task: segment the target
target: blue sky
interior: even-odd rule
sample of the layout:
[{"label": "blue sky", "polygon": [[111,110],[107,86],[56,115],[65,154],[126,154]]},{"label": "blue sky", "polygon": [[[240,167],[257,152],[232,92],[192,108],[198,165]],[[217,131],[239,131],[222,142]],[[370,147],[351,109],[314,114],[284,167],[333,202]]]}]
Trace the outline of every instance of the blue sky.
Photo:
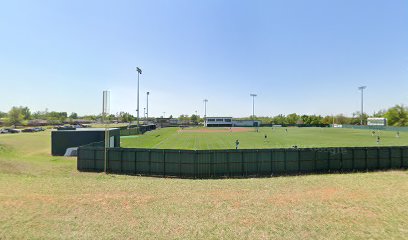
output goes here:
[{"label": "blue sky", "polygon": [[248,116],[252,113],[251,92],[257,93],[255,115],[268,116],[295,112],[301,114],[322,114],[343,113],[348,115],[360,109],[360,95],[357,86],[368,85],[365,95],[365,110],[369,113],[398,104],[408,104],[408,0],[332,0],[220,1],[216,0],[128,1],[2,1],[0,11],[0,111],[7,111],[14,105],[29,106],[33,111],[46,109],[60,111],[98,114],[101,110],[102,90],[111,89],[111,112],[127,111],[136,114],[136,65],[143,69],[140,85],[141,93],[141,113],[146,104],[145,92],[150,90],[149,107],[152,116],[190,114],[196,111],[203,116],[203,98],[209,99],[207,115]]}]

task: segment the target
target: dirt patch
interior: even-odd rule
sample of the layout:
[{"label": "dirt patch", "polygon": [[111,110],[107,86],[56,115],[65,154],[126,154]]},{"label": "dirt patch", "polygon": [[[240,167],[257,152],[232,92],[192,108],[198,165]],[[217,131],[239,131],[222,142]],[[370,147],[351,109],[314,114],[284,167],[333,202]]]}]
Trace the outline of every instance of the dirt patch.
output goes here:
[{"label": "dirt patch", "polygon": [[253,132],[254,130],[253,128],[235,127],[230,128],[226,127],[228,128],[213,128],[215,129],[207,128],[196,128],[198,129],[191,128],[178,130],[178,132],[183,133],[217,133],[236,132]]}]

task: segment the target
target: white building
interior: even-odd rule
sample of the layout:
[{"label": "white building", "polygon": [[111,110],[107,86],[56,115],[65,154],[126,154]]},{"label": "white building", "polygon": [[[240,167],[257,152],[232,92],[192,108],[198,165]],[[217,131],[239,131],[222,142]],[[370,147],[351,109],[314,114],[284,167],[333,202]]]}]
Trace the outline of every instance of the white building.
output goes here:
[{"label": "white building", "polygon": [[235,120],[231,117],[207,117],[205,122],[205,126],[210,127],[257,127],[261,125],[261,121],[255,120],[254,121],[250,120]]}]

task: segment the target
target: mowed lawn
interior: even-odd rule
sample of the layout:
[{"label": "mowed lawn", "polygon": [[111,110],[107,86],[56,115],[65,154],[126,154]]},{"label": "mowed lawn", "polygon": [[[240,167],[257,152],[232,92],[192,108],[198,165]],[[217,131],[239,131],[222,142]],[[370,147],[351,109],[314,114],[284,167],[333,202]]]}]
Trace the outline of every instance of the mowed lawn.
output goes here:
[{"label": "mowed lawn", "polygon": [[76,158],[50,157],[50,132],[9,135],[0,135],[0,239],[307,239],[408,239],[408,172],[404,170],[383,172],[294,176],[251,179],[189,180],[116,175],[106,175],[102,173],[81,173],[76,170]]},{"label": "mowed lawn", "polygon": [[[366,130],[343,129],[323,128],[288,128],[287,132],[282,128],[273,128],[262,127],[257,133],[254,128],[248,128],[249,132],[183,132],[178,128],[166,128],[148,132],[141,136],[127,136],[121,138],[121,147],[148,148],[171,149],[191,149],[195,150],[216,149],[234,149],[236,139],[240,142],[239,149],[285,148],[296,146],[301,147],[347,147],[357,146],[361,147],[372,146],[400,146],[408,144],[408,132],[400,132],[400,138],[396,138],[396,132],[384,131],[378,132],[380,139],[380,144],[377,144],[377,134],[372,137],[372,131]],[[212,128],[210,129],[226,130],[226,128]],[[190,128],[195,129],[200,131],[200,128]],[[267,134],[267,139],[264,138]]]}]

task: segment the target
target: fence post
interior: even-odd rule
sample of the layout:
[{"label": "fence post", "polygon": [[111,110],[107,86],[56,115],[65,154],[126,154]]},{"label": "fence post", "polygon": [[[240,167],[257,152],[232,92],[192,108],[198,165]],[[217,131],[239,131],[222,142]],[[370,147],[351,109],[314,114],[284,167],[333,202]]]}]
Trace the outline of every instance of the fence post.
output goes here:
[{"label": "fence post", "polygon": [[123,173],[123,149],[120,149],[120,172]]},{"label": "fence post", "polygon": [[95,172],[96,170],[96,151],[97,151],[95,147],[93,150],[93,158],[94,162],[93,160],[94,167]]},{"label": "fence post", "polygon": [[270,174],[272,177],[273,173],[273,150],[270,150]]},{"label": "fence post", "polygon": [[381,169],[380,166],[380,150],[381,149],[377,148],[377,169]]},{"label": "fence post", "polygon": [[179,151],[179,177],[181,178],[182,175],[181,170],[181,152],[179,149],[178,153]]},{"label": "fence post", "polygon": [[392,165],[393,161],[392,156],[392,151],[390,147],[388,149],[389,163],[389,169],[391,169],[393,164]]},{"label": "fence post", "polygon": [[149,169],[149,175],[151,175],[151,150],[148,150],[148,155]]},{"label": "fence post", "polygon": [[215,153],[213,150],[211,155],[210,153],[210,160],[212,172],[212,176],[215,176],[215,172],[214,168],[215,166],[214,161],[215,157]]},{"label": "fence post", "polygon": [[245,171],[244,168],[245,170],[244,165],[244,154],[245,153],[241,152],[241,174],[242,176],[246,176],[248,174],[245,174]]},{"label": "fence post", "polygon": [[259,151],[257,148],[256,153],[256,159],[257,173],[258,178],[260,176],[259,171]]},{"label": "fence post", "polygon": [[194,174],[194,178],[197,178],[198,173],[196,172],[198,172],[197,169],[197,152],[195,152],[193,162]]},{"label": "fence post", "polygon": [[227,156],[227,166],[228,176],[231,177],[230,166],[230,156],[229,152],[226,152]]},{"label": "fence post", "polygon": [[365,148],[365,166],[367,172],[368,170],[368,148]]},{"label": "fence post", "polygon": [[163,177],[167,176],[166,175],[166,153],[164,149],[163,151]]},{"label": "fence post", "polygon": [[134,174],[137,174],[137,151],[134,151]]},{"label": "fence post", "polygon": [[352,150],[352,171],[356,170],[355,169],[355,161],[354,156],[355,158],[354,148],[350,149]]},{"label": "fence post", "polygon": [[109,159],[110,161],[109,154],[109,148],[107,148],[106,151],[107,152],[106,155],[106,171],[108,174],[109,170]]},{"label": "fence post", "polygon": [[300,158],[301,160],[300,155],[301,155],[299,150],[297,150],[298,156],[298,172],[301,172],[301,169]]},{"label": "fence post", "polygon": [[282,151],[284,152],[284,171],[286,175],[287,172],[287,150]]},{"label": "fence post", "polygon": [[328,160],[328,171],[326,172],[331,172],[332,168],[331,170],[331,160],[330,151],[326,151],[328,152],[327,162]]},{"label": "fence post", "polygon": [[404,167],[403,160],[404,162],[404,157],[403,152],[404,154],[404,150],[401,146],[400,149],[400,165],[401,167],[399,168],[403,168]]}]

